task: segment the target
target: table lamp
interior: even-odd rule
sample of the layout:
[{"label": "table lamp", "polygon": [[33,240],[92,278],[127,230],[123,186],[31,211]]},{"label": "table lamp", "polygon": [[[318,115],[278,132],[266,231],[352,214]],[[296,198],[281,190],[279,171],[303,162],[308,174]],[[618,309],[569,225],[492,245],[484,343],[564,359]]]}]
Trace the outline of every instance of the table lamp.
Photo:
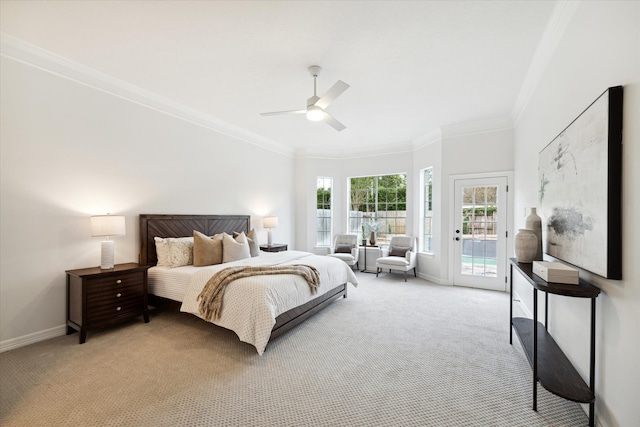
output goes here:
[{"label": "table lamp", "polygon": [[106,236],[105,240],[101,242],[101,269],[114,269],[114,240],[109,240],[110,236],[120,236],[125,235],[125,217],[118,215],[108,215],[99,215],[91,217],[91,222],[92,236]]},{"label": "table lamp", "polygon": [[272,216],[268,216],[263,218],[263,227],[267,229],[268,229],[268,246],[272,246],[273,243],[272,238],[272,230],[273,228],[277,228],[278,224],[278,217]]}]

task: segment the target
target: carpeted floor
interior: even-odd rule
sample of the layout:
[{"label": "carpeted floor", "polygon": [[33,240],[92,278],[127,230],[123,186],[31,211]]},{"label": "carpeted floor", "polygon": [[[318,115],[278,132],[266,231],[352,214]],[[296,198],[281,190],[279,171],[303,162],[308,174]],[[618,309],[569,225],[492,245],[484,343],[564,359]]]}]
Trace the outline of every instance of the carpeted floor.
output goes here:
[{"label": "carpeted floor", "polygon": [[531,410],[531,369],[514,334],[514,346],[509,345],[509,296],[505,293],[435,285],[413,277],[405,284],[401,275],[376,275],[359,273],[360,287],[349,287],[349,295],[269,344],[264,355],[260,357],[252,346],[238,341],[234,333],[217,327],[188,314],[154,311],[149,325],[138,320],[104,330],[89,332],[86,344],[78,345],[78,334],[60,337],[0,354],[0,424],[4,426],[505,426],[587,426],[587,417],[578,404],[561,399],[538,386],[538,413]]}]

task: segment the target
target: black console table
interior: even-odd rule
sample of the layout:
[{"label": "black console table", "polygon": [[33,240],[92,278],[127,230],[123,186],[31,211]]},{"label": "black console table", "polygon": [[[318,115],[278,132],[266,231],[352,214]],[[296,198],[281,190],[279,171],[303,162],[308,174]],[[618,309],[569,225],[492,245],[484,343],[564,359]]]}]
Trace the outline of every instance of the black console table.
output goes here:
[{"label": "black console table", "polygon": [[[517,333],[533,371],[533,410],[537,412],[537,382],[551,392],[563,398],[577,402],[589,404],[589,426],[594,426],[595,380],[595,300],[601,290],[582,279],[575,285],[546,282],[542,278],[532,273],[532,263],[520,263],[514,258],[510,258],[511,279],[510,284],[511,292],[510,323],[513,327],[510,331],[510,344],[512,344],[513,329]],[[570,297],[591,298],[590,363],[590,377],[588,386],[548,332],[548,293]],[[526,318],[513,318],[513,274],[515,268],[533,287],[533,320]],[[538,303],[537,290],[545,292],[545,316],[544,325],[538,321]]]}]

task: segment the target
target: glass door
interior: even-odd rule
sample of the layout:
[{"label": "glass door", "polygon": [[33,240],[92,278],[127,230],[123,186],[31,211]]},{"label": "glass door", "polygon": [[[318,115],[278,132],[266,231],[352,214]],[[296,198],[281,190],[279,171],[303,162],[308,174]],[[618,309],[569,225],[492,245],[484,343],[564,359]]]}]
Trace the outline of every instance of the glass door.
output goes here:
[{"label": "glass door", "polygon": [[455,215],[453,235],[454,246],[453,269],[453,280],[455,285],[466,286],[505,291],[506,287],[506,257],[507,177],[492,177],[490,178],[466,179],[455,180],[454,190],[455,198]]}]

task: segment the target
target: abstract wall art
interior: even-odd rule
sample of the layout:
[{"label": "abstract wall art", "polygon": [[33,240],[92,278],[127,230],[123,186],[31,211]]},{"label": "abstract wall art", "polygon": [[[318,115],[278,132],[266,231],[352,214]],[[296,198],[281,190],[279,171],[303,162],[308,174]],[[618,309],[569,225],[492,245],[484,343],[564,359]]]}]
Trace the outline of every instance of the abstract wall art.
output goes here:
[{"label": "abstract wall art", "polygon": [[622,113],[623,86],[610,87],[600,96],[539,153],[539,196],[543,229],[543,249],[546,254],[606,278],[621,279],[622,272],[621,215]]}]

